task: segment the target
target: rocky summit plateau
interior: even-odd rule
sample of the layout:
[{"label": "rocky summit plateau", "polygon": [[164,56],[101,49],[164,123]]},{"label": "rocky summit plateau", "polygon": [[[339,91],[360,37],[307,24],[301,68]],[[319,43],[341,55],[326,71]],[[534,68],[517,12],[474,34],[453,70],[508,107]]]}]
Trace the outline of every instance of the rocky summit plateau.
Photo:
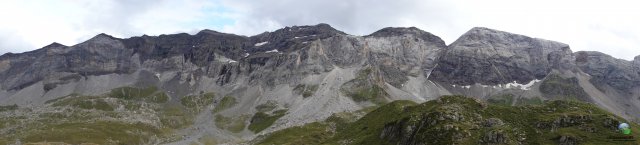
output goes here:
[{"label": "rocky summit plateau", "polygon": [[404,28],[385,28],[365,36],[354,36],[335,29],[326,23],[309,26],[292,26],[248,37],[209,30],[203,30],[193,35],[184,33],[167,35],[118,38],[105,34],[100,34],[84,42],[71,46],[54,43],[33,51],[16,54],[8,53],[0,56],[0,144],[28,143],[101,144],[409,144],[637,144],[637,141],[617,142],[606,138],[616,134],[617,123],[627,122],[637,130],[640,114],[640,55],[631,61],[616,58],[600,52],[586,51],[573,52],[568,44],[480,27],[473,28],[448,45],[439,37],[414,27]]}]

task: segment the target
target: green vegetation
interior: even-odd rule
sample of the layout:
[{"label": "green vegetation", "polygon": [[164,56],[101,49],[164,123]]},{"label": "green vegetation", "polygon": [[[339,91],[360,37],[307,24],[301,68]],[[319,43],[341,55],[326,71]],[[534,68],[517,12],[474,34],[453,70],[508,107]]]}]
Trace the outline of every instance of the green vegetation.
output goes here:
[{"label": "green vegetation", "polygon": [[[217,140],[216,141],[215,137],[211,136],[204,136],[200,138],[199,137],[198,142],[200,142],[201,144],[208,145],[215,145],[219,144]],[[196,143],[195,143],[195,145],[200,145]]]},{"label": "green vegetation", "polygon": [[584,90],[578,83],[577,78],[564,78],[558,75],[549,75],[543,81],[540,86],[540,91],[546,96],[563,100],[572,100],[589,101],[587,93]]},{"label": "green vegetation", "polygon": [[[639,144],[640,140],[630,141],[614,141],[608,137],[622,137],[617,130],[617,125],[621,122],[628,122],[591,104],[574,101],[549,101],[536,105],[509,106],[502,103],[486,103],[462,96],[443,96],[442,98],[420,104],[416,104],[410,101],[395,101],[382,106],[354,122],[345,121],[348,116],[340,115],[335,115],[322,122],[314,123],[274,132],[259,140],[259,144],[280,144],[294,142],[293,144],[459,144],[463,145],[468,144],[565,144],[574,142],[580,144],[608,145],[629,144]],[[636,123],[631,123],[632,135],[636,138],[640,136],[640,128]],[[532,99],[522,102],[531,102],[540,103],[541,100]]]},{"label": "green vegetation", "polygon": [[516,105],[541,105],[545,102],[540,98],[536,97],[532,98],[518,98],[516,102]]},{"label": "green vegetation", "polygon": [[268,112],[274,110],[278,106],[277,102],[276,102],[272,100],[268,100],[270,101],[265,102],[267,103],[261,104],[255,107],[255,109],[259,112]]},{"label": "green vegetation", "polygon": [[358,89],[354,92],[352,93],[347,93],[347,95],[351,97],[354,101],[358,102],[371,101],[377,104],[382,104],[386,101],[382,98],[387,95],[382,95],[387,93],[383,91],[383,89],[377,86],[373,86],[369,88],[364,88]]},{"label": "green vegetation", "polygon": [[69,96],[46,101],[52,104],[53,102],[52,106],[57,107],[63,106],[67,106],[90,110],[93,109],[105,111],[113,111],[114,109],[111,105],[102,98],[98,96]]},{"label": "green vegetation", "polygon": [[9,111],[18,109],[18,105],[14,104],[15,105],[0,106],[0,112]]},{"label": "green vegetation", "polygon": [[318,85],[309,85],[299,84],[301,85],[297,85],[293,90],[296,94],[301,95],[305,98],[312,96],[317,90],[318,89]]},{"label": "green vegetation", "polygon": [[218,115],[215,116],[215,125],[219,128],[227,130],[234,133],[238,133],[244,130],[245,126],[245,123],[249,116],[247,115],[242,115],[236,118],[228,117],[223,116],[218,114]]},{"label": "green vegetation", "polygon": [[334,135],[334,132],[327,130],[330,128],[328,124],[316,122],[301,126],[293,127],[271,133],[270,135],[260,142],[259,141],[258,145],[293,145],[314,144],[320,144]]},{"label": "green vegetation", "polygon": [[505,94],[503,95],[499,95],[493,96],[488,99],[487,98],[487,102],[492,104],[499,105],[511,106],[513,104],[514,100],[514,96],[511,94]]},{"label": "green vegetation", "polygon": [[157,88],[155,86],[151,86],[153,87],[144,88],[124,87],[112,89],[110,94],[109,95],[110,97],[122,99],[127,100],[131,100],[144,101],[156,103],[164,103],[168,101],[169,97],[163,92],[159,92]]},{"label": "green vegetation", "polygon": [[213,103],[215,98],[215,94],[213,93],[208,93],[200,95],[195,95],[185,96],[180,99],[180,103],[184,106],[192,111],[197,112],[198,112],[205,107],[212,104]]},{"label": "green vegetation", "polygon": [[184,128],[191,124],[193,124],[193,117],[195,117],[184,108],[178,105],[169,105],[164,107],[159,110],[157,110],[161,123],[166,127],[170,128],[171,129],[179,129]]},{"label": "green vegetation", "polygon": [[350,97],[357,102],[364,102],[368,101],[376,104],[381,105],[385,104],[388,101],[384,98],[389,95],[379,86],[375,85],[375,83],[370,80],[370,76],[372,71],[371,68],[367,68],[360,71],[354,79],[349,81],[341,86],[341,91],[346,95]]},{"label": "green vegetation", "polygon": [[268,114],[263,112],[259,112],[255,114],[254,115],[251,119],[251,123],[247,128],[255,133],[257,133],[269,127],[276,121],[280,118],[285,115],[288,110],[286,109],[282,109],[284,110],[279,110],[275,111],[271,114]]},{"label": "green vegetation", "polygon": [[213,112],[216,113],[232,107],[236,104],[237,104],[237,102],[235,98],[230,96],[226,96],[222,98],[218,104],[214,107]]},{"label": "green vegetation", "polygon": [[41,142],[45,141],[50,142],[61,142],[75,144],[87,143],[108,144],[145,144],[145,142],[151,135],[159,133],[158,130],[151,126],[140,123],[136,123],[132,124],[112,121],[107,122],[105,121],[99,121],[97,122],[75,123],[49,124],[42,128],[30,130],[27,136],[21,140],[24,142]]}]

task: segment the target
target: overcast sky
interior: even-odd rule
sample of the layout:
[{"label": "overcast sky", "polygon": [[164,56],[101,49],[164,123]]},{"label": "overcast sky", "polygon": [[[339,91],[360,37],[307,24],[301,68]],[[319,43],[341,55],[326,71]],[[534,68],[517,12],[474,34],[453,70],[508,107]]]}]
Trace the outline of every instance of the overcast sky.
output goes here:
[{"label": "overcast sky", "polygon": [[575,51],[585,50],[600,51],[621,59],[632,60],[634,56],[640,55],[640,4],[634,1],[606,0],[473,0],[320,0],[313,1],[303,0],[55,0],[2,0],[0,4],[0,55],[9,52],[17,53],[37,49],[56,41],[66,45],[73,45],[86,40],[100,33],[106,33],[119,38],[127,38],[132,36],[169,34],[182,32],[193,33],[205,28],[223,32],[250,36],[266,31],[270,31],[287,26],[300,25],[313,25],[319,23],[328,23],[335,28],[354,35],[366,35],[385,27],[405,27],[414,26],[439,36],[448,44],[473,27],[484,27],[567,43]]}]

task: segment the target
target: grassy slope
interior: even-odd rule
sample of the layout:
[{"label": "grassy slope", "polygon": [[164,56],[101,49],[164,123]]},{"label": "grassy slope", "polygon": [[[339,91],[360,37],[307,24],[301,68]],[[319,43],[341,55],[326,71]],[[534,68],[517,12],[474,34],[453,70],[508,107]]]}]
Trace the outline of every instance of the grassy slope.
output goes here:
[{"label": "grassy slope", "polygon": [[[193,121],[194,114],[192,110],[210,104],[213,99],[212,92],[188,100],[187,106],[168,102],[170,98],[163,92],[154,87],[143,88],[124,87],[114,89],[110,92],[99,96],[83,96],[75,94],[47,101],[47,107],[52,111],[33,114],[29,111],[24,109],[18,110],[16,117],[0,118],[0,144],[12,143],[19,138],[23,143],[46,142],[62,142],[75,144],[86,143],[111,144],[148,144],[153,136],[160,138],[160,142],[172,141],[179,138],[173,135],[173,131],[189,126]],[[144,115],[149,113],[154,114],[145,118],[152,123],[127,119],[133,116]]]},{"label": "grassy slope", "polygon": [[[484,138],[490,133],[498,133],[505,136],[504,144],[515,144],[519,142],[527,144],[558,144],[558,140],[562,136],[577,138],[579,144],[607,145],[622,144],[640,144],[640,141],[627,142],[613,141],[607,138],[611,136],[620,136],[615,127],[617,123],[626,121],[591,104],[573,101],[551,101],[538,105],[510,106],[488,104],[461,96],[444,96],[443,98],[417,105],[409,101],[395,101],[379,108],[369,113],[355,122],[337,128],[332,131],[332,123],[328,121],[309,124],[304,126],[291,128],[275,132],[260,140],[258,144],[279,144],[291,142],[298,144],[395,144],[402,140],[402,136],[380,138],[385,126],[389,127],[396,125],[400,128],[410,128],[417,129],[417,133],[409,141],[422,142],[430,144],[485,144]],[[491,126],[483,126],[488,118],[496,118],[503,121],[505,125]],[[639,137],[640,126],[632,123],[633,136]],[[590,119],[569,121],[568,118],[579,118],[582,116]],[[554,127],[544,127],[554,122],[563,122]],[[429,122],[418,129],[421,122]],[[614,122],[605,127],[607,121]]]}]

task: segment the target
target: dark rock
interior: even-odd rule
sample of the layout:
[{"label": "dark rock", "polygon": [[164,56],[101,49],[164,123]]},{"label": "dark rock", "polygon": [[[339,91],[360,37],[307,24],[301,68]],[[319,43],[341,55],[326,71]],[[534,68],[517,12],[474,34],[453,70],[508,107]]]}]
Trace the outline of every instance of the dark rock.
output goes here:
[{"label": "dark rock", "polygon": [[506,134],[504,132],[497,130],[492,130],[485,133],[480,142],[483,144],[491,144],[489,145],[503,144],[507,143],[508,138]]},{"label": "dark rock", "polygon": [[488,118],[490,119],[486,119],[483,124],[485,128],[486,127],[490,128],[493,127],[498,127],[504,125],[504,123],[501,119],[495,118]]},{"label": "dark rock", "polygon": [[579,138],[573,136],[563,135],[558,137],[557,136],[557,141],[559,145],[578,145],[580,140]]}]

